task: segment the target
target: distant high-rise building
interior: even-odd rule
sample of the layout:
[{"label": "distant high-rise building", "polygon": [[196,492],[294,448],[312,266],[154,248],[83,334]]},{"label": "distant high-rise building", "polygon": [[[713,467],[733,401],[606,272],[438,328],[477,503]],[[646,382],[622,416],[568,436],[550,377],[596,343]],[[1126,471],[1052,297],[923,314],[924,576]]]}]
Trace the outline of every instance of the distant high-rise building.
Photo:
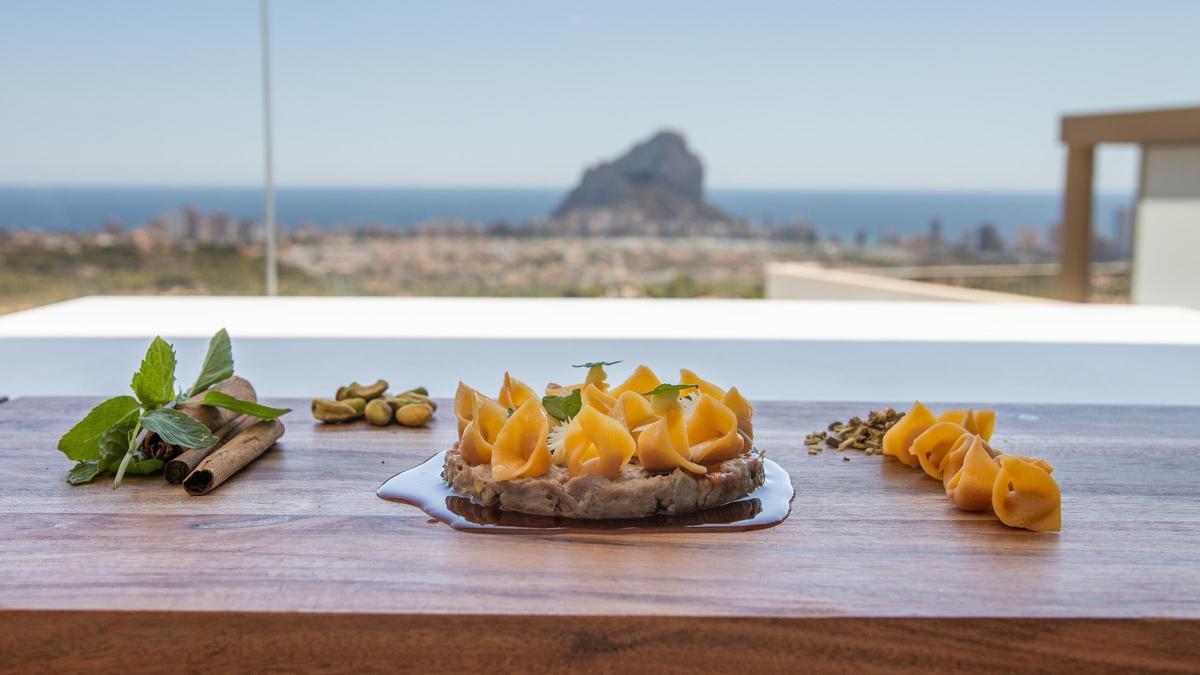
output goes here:
[{"label": "distant high-rise building", "polygon": [[944,243],[942,231],[942,223],[940,218],[935,217],[930,220],[928,242],[931,249],[939,248]]},{"label": "distant high-rise building", "polygon": [[202,212],[197,208],[191,205],[184,207],[182,220],[183,222],[181,238],[188,241],[197,241],[202,235],[205,221]]},{"label": "distant high-rise building", "polygon": [[977,247],[980,252],[996,253],[1004,251],[1004,244],[995,225],[991,223],[986,222],[979,225],[977,232]]},{"label": "distant high-rise building", "polygon": [[262,224],[250,218],[245,218],[238,221],[237,226],[237,242],[244,244],[253,244],[262,241],[263,229]]},{"label": "distant high-rise building", "polygon": [[207,219],[208,224],[207,233],[207,242],[212,243],[226,244],[235,242],[234,224],[231,217],[226,213],[222,212],[218,212]]}]

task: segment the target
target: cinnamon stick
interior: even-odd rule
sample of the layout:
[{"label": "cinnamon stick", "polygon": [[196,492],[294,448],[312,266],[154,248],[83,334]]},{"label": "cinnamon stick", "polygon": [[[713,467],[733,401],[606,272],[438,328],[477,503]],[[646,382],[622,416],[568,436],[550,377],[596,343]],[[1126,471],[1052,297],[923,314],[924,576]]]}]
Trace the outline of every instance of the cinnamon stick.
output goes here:
[{"label": "cinnamon stick", "polygon": [[[192,417],[212,431],[217,430],[239,415],[239,413],[216,407],[200,404],[208,390],[188,399],[177,407],[179,411]],[[179,455],[185,448],[164,442],[156,433],[146,433],[141,442],[141,455],[145,458],[155,458],[167,461]],[[250,382],[235,375],[214,385],[209,389],[220,391],[242,400],[257,402],[256,392]]]},{"label": "cinnamon stick", "polygon": [[186,449],[174,458],[167,462],[164,468],[164,476],[168,483],[179,484],[198,466],[200,462],[221,447],[228,439],[254,422],[256,418],[245,415],[239,415],[212,433],[218,439],[211,445],[205,448]]},{"label": "cinnamon stick", "polygon": [[209,493],[272,446],[284,434],[284,425],[277,420],[264,420],[253,424],[236,434],[227,442],[203,460],[199,464],[184,480],[184,487],[189,495],[203,495]]}]

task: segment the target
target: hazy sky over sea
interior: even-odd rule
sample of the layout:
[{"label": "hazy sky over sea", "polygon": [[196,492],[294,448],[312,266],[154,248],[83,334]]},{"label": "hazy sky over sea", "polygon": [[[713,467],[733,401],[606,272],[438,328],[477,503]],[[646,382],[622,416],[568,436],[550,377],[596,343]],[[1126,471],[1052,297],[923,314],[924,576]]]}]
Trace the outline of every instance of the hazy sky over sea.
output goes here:
[{"label": "hazy sky over sea", "polygon": [[[706,162],[711,187],[1059,190],[1063,163],[1056,129],[1061,112],[1195,104],[1200,63],[1200,2],[1021,1],[1017,2],[531,2],[505,3],[278,0],[272,5],[278,181],[289,184],[563,186],[574,182],[583,166],[614,155],[663,126],[682,130]],[[133,1],[4,0],[0,13],[0,183],[252,184],[261,181],[258,3],[251,0]],[[1129,148],[1102,153],[1098,183],[1102,189],[1130,191],[1138,154]]]}]

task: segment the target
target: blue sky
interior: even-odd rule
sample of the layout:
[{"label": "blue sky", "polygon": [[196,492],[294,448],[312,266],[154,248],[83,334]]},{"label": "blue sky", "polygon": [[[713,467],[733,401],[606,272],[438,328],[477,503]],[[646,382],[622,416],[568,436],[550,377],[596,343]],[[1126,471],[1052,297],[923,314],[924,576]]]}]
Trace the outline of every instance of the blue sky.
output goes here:
[{"label": "blue sky", "polygon": [[[575,181],[583,166],[616,154],[662,126],[682,130],[707,163],[709,184],[717,187],[1058,190],[1063,170],[1056,121],[1062,112],[1196,104],[1200,95],[1200,2],[624,2],[399,2],[275,0],[272,19],[278,180],[288,184],[562,186]],[[0,9],[0,183],[94,183],[251,184],[261,180],[258,3],[250,0],[200,2],[5,0]],[[1102,153],[1098,181],[1103,189],[1130,190],[1137,152],[1121,148]]]}]

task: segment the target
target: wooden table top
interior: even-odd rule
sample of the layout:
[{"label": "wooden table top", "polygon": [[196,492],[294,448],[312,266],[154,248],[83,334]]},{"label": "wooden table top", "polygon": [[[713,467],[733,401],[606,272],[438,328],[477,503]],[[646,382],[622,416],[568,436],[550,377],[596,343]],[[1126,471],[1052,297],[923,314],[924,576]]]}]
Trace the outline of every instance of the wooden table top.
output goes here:
[{"label": "wooden table top", "polygon": [[[1005,452],[1041,456],[1054,463],[1063,494],[1063,532],[1035,533],[1005,528],[993,516],[956,511],[937,482],[888,458],[831,451],[810,457],[802,444],[806,433],[877,406],[849,403],[761,403],[756,410],[756,443],[790,473],[796,494],[791,517],[777,527],[752,532],[599,534],[515,536],[462,533],[430,520],[417,508],[378,499],[374,491],[383,481],[453,443],[454,426],[447,401],[430,429],[312,423],[304,401],[273,401],[294,407],[281,443],[209,496],[192,497],[158,477],[130,479],[115,493],[107,481],[71,488],[63,477],[72,464],[55,449],[56,439],[97,400],[78,398],[20,398],[0,404],[0,621],[0,651],[27,665],[130,667],[129,651],[116,646],[154,633],[169,635],[180,656],[203,654],[205,666],[260,668],[287,654],[307,665],[391,667],[402,652],[411,667],[480,667],[496,663],[606,669],[624,659],[663,659],[664,669],[725,664],[776,671],[805,665],[864,670],[989,667],[998,671],[1079,668],[1188,670],[1200,655],[1200,408],[1000,405],[994,445]],[[341,647],[356,639],[353,662]]]}]

